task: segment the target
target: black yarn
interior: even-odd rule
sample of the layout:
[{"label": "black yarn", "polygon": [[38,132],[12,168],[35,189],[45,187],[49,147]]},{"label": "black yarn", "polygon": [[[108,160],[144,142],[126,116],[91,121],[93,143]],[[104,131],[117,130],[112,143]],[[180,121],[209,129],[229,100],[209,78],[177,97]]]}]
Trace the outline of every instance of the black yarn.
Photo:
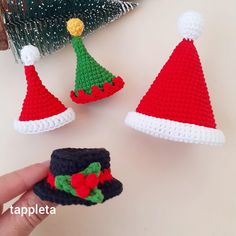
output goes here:
[{"label": "black yarn", "polygon": [[87,167],[93,162],[98,162],[101,164],[102,170],[110,168],[110,154],[107,150],[103,149],[83,149],[68,148],[64,149],[60,149],[56,150],[52,153],[51,160],[50,170],[54,176],[61,175],[71,175],[82,171]]},{"label": "black yarn", "polygon": [[[102,170],[110,168],[110,155],[108,151],[104,149],[76,149],[68,148],[66,149],[60,149],[56,150],[52,153],[51,160],[51,164],[50,168],[52,173],[54,176],[61,175],[71,175],[80,172],[94,162],[98,162],[102,165]],[[87,206],[91,206],[97,204],[74,196],[62,191],[53,188],[48,184],[46,179],[45,179],[35,185],[33,189],[34,193],[42,199],[42,200],[47,201],[54,202],[61,205],[76,205],[78,204]],[[99,183],[98,187],[102,192],[104,196],[104,202],[118,195],[123,191],[123,187],[121,182],[114,178],[110,181],[107,181],[103,184]]]}]

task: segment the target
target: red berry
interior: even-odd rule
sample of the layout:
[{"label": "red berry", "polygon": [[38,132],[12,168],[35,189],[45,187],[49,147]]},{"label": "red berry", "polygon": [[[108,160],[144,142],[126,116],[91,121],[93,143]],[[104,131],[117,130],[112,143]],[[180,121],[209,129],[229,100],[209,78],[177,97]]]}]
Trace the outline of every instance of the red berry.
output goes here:
[{"label": "red berry", "polygon": [[93,188],[97,187],[98,183],[99,183],[99,179],[96,174],[91,174],[87,176],[86,179],[86,186],[90,188],[91,189],[95,189]]},{"label": "red berry", "polygon": [[76,192],[79,197],[83,198],[87,198],[90,194],[90,189],[86,186],[80,186],[80,187],[76,189]]},{"label": "red berry", "polygon": [[79,187],[84,185],[85,183],[86,178],[85,177],[83,174],[79,173],[80,174],[75,174],[71,176],[71,184],[75,189],[79,188]]}]

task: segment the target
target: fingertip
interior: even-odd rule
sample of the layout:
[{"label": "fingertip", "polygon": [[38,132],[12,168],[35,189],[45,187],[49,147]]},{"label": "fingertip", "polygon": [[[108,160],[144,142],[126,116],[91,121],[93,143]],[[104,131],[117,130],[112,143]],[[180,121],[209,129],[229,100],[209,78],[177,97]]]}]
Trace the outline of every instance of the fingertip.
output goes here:
[{"label": "fingertip", "polygon": [[25,192],[33,187],[36,183],[40,181],[46,177],[49,171],[49,161],[48,161],[41,163],[37,163],[23,169],[13,172],[1,177],[0,180],[0,189],[4,189],[5,190],[0,196],[0,204],[3,204],[9,201],[19,195]]},{"label": "fingertip", "polygon": [[[42,201],[38,196],[33,193],[33,191],[29,191],[22,196],[12,207],[13,210],[8,209],[2,216],[0,219],[0,232],[5,234],[2,235],[28,235],[45,219],[50,215],[52,214],[52,208],[54,208],[55,215],[56,213],[56,209],[57,204],[50,202]],[[28,214],[24,214],[24,216],[18,214],[14,214],[14,209],[23,209],[27,208],[28,210]],[[44,213],[38,209],[43,208],[45,209]],[[36,209],[34,213],[33,214],[32,209]],[[31,211],[31,215],[29,215],[30,209]],[[46,209],[50,209],[51,210],[46,210]],[[13,215],[12,213],[11,211],[13,211]]]},{"label": "fingertip", "polygon": [[44,161],[39,164],[41,164],[47,167],[49,167],[50,163],[50,161],[48,160],[46,161]]}]

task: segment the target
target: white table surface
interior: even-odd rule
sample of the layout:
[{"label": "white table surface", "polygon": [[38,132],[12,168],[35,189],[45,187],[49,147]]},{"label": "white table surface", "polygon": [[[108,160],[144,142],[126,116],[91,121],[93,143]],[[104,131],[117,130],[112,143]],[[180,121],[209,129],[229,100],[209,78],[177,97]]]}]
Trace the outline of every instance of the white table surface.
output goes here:
[{"label": "white table surface", "polygon": [[[75,236],[132,236],[236,236],[236,135],[236,91],[235,59],[236,51],[236,2],[232,0],[221,1],[211,0],[141,0],[141,7],[129,15],[89,36],[85,41],[86,46],[99,62],[114,73],[122,76],[126,82],[126,89],[109,99],[91,105],[79,106],[70,102],[69,93],[74,84],[75,64],[74,52],[70,46],[53,55],[47,57],[38,63],[37,69],[46,86],[68,106],[72,106],[77,114],[77,120],[72,124],[53,132],[34,136],[26,136],[16,133],[13,128],[13,120],[19,116],[21,104],[25,94],[25,79],[22,65],[16,64],[10,51],[0,53],[0,69],[1,73],[0,100],[1,114],[0,131],[0,175],[28,165],[49,159],[53,149],[67,147],[106,147],[111,153],[113,174],[124,183],[124,191],[121,196],[102,205],[90,208],[80,207],[58,207],[56,216],[50,217],[34,231],[33,236],[52,235],[62,236],[66,235]],[[128,111],[133,111],[181,38],[176,31],[176,20],[179,14],[189,9],[200,11],[205,16],[205,31],[196,44],[201,57],[218,125],[225,133],[228,142],[222,147],[216,148],[205,146],[189,145],[159,140],[137,132],[125,126],[123,121]]]}]

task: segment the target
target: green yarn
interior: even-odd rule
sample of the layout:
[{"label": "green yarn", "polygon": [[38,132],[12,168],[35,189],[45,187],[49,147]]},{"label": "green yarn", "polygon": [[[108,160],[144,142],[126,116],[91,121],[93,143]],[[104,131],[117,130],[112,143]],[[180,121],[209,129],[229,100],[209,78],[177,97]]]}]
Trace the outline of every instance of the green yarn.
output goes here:
[{"label": "green yarn", "polygon": [[90,196],[85,199],[89,201],[90,201],[94,203],[102,203],[104,199],[104,195],[103,195],[101,190],[96,188],[97,189],[93,189],[90,194]]},{"label": "green yarn", "polygon": [[[55,179],[55,183],[56,189],[66,192],[76,197],[78,197],[78,196],[75,189],[72,187],[71,182],[71,176],[67,175],[63,175],[59,176],[56,176]],[[85,199],[88,201],[90,201],[94,203],[102,203],[104,199],[104,196],[101,190],[97,188],[91,190],[90,195]],[[101,164],[98,162],[93,162],[95,163],[91,163],[84,171],[80,172],[86,176],[93,173],[99,176],[101,171]]]},{"label": "green yarn", "polygon": [[78,97],[78,90],[84,90],[86,94],[91,94],[92,92],[92,87],[95,86],[100,87],[98,88],[103,89],[103,84],[106,82],[112,83],[112,79],[116,77],[99,64],[96,61],[88,52],[84,45],[83,41],[82,41],[81,37],[73,37],[72,40],[72,44],[76,54],[77,58],[76,80],[75,83],[75,93]]},{"label": "green yarn", "polygon": [[82,170],[82,174],[84,174],[86,176],[93,173],[97,175],[98,176],[100,175],[101,169],[101,164],[98,162],[93,162],[95,163],[91,163],[83,172]]},{"label": "green yarn", "polygon": [[56,176],[55,181],[55,185],[58,190],[64,191],[73,195],[73,196],[77,196],[75,189],[71,186],[71,176],[65,175],[63,176]]}]

